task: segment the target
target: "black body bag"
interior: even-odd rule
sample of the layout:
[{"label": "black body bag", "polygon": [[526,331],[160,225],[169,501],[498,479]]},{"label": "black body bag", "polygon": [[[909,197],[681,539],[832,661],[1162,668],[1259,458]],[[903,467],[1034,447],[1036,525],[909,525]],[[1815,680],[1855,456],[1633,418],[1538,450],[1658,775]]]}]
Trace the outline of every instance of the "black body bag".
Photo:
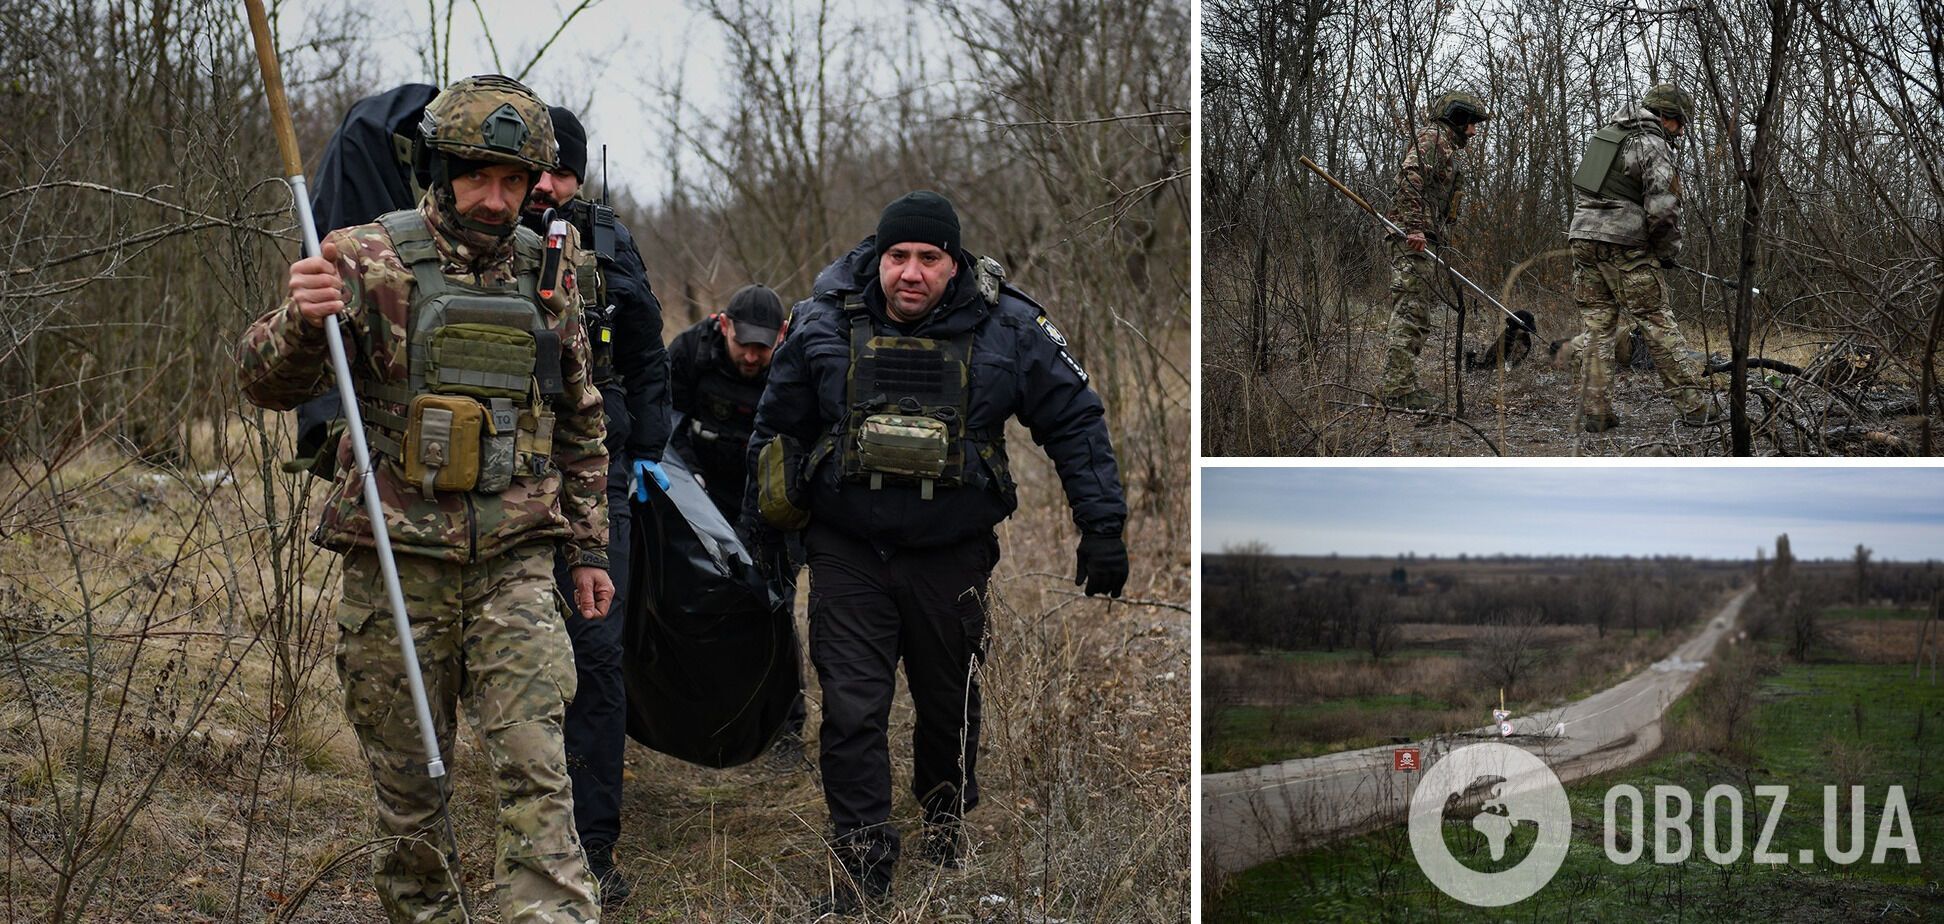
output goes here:
[{"label": "black body bag", "polygon": [[661,462],[672,486],[666,491],[651,487],[648,502],[633,501],[631,587],[650,592],[629,592],[624,635],[628,736],[649,748],[704,767],[725,768],[749,762],[764,753],[781,730],[800,687],[798,646],[791,612],[795,589],[786,583],[766,581],[753,564],[752,557],[679,454],[669,451]]}]

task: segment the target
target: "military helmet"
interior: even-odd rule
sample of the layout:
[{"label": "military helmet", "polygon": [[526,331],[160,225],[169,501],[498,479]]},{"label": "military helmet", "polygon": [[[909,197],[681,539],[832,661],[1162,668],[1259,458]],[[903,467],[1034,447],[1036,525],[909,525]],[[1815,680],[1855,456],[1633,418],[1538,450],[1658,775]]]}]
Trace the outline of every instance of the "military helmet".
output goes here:
[{"label": "military helmet", "polygon": [[1667,117],[1675,118],[1684,124],[1691,122],[1694,111],[1694,100],[1690,94],[1671,83],[1662,83],[1649,88],[1641,99],[1642,107]]},{"label": "military helmet", "polygon": [[1461,90],[1452,90],[1439,95],[1431,102],[1430,114],[1433,119],[1445,121],[1455,126],[1471,122],[1482,122],[1492,118],[1491,112],[1482,99],[1475,95]]},{"label": "military helmet", "polygon": [[517,80],[499,75],[483,75],[464,78],[446,88],[426,106],[419,130],[425,146],[448,157],[472,161],[519,164],[536,171],[554,170],[558,161],[557,142],[547,106],[528,88]]}]

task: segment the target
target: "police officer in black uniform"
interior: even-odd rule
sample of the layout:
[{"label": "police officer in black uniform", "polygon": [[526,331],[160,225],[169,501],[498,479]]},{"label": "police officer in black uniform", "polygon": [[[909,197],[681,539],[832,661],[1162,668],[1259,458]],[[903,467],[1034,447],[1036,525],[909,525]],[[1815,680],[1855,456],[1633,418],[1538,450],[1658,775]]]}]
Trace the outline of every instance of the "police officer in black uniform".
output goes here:
[{"label": "police officer in black uniform", "polygon": [[[593,349],[595,383],[604,392],[608,451],[612,461],[608,480],[610,576],[616,592],[606,620],[587,620],[574,613],[566,621],[575,656],[579,690],[566,710],[564,733],[576,824],[593,874],[600,880],[602,905],[613,908],[629,896],[629,884],[614,866],[612,851],[619,834],[626,705],[622,666],[624,601],[630,588],[631,513],[628,501],[631,479],[641,492],[669,484],[658,463],[669,438],[669,374],[660,307],[631,234],[608,209],[579,194],[586,179],[587,133],[575,114],[563,107],[550,107],[560,152],[558,169],[542,175],[527,203],[523,220],[544,235],[541,219],[549,206],[577,229],[585,261],[576,275],[587,309],[587,328]],[[565,569],[556,564],[557,578],[568,588]]]},{"label": "police officer in black uniform", "polygon": [[812,298],[797,305],[757,414],[751,453],[754,476],[745,515],[775,529],[803,529],[810,576],[810,649],[823,694],[820,765],[834,832],[832,851],[844,873],[814,911],[850,914],[888,894],[901,839],[889,820],[892,788],[887,732],[897,662],[903,658],[916,714],[913,791],[923,809],[920,855],[946,868],[960,864],[961,819],[978,801],[976,762],[981,713],[976,668],[984,653],[987,586],[1000,552],[994,527],[1018,506],[1005,446],[1005,422],[1016,415],[1054,461],[1080,534],[1076,578],[1088,594],[1120,595],[1129,570],[1122,530],[1126,511],[1100,400],[1045,311],[1004,279],[998,264],[962,250],[957,212],[943,195],[918,190],[884,208],[875,234],[818,275]]},{"label": "police officer in black uniform", "polygon": [[753,430],[757,404],[765,389],[775,346],[786,325],[784,309],[778,294],[763,285],[748,285],[734,293],[725,312],[713,313],[677,335],[669,347],[672,405],[683,421],[672,442],[702,477],[709,496],[731,524],[739,522],[747,483],[748,443]]}]

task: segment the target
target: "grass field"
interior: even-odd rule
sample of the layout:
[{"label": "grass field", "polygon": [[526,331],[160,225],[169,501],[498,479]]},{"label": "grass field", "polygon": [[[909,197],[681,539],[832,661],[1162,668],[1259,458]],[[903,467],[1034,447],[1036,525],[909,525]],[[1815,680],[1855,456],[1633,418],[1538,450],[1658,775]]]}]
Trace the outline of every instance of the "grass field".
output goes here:
[{"label": "grass field", "polygon": [[[1526,901],[1501,909],[1475,909],[1439,892],[1419,871],[1402,825],[1257,867],[1209,890],[1205,920],[1219,924],[1280,921],[1935,921],[1944,915],[1944,732],[1944,684],[1912,679],[1909,666],[1810,660],[1750,673],[1754,707],[1740,733],[1724,738],[1708,728],[1723,687],[1703,681],[1669,713],[1669,746],[1645,764],[1568,786],[1575,827],[1566,863],[1546,887]],[[1625,782],[1652,796],[1655,785],[1683,786],[1695,800],[1692,856],[1682,863],[1653,864],[1651,845],[1634,865],[1617,865],[1604,854],[1603,800],[1608,788]],[[1866,786],[1864,840],[1874,846],[1889,785],[1902,785],[1921,864],[1907,864],[1902,850],[1888,851],[1886,865],[1871,865],[1869,852],[1851,866],[1825,859],[1823,786],[1835,785],[1842,794],[1838,848],[1850,848],[1848,786]],[[1744,842],[1740,859],[1721,866],[1702,856],[1701,794],[1720,783],[1742,792]],[[1770,799],[1753,797],[1754,785],[1791,786],[1769,849],[1788,857],[1787,864],[1757,865],[1750,857],[1771,809]],[[1480,834],[1448,825],[1447,844],[1474,869],[1492,871]],[[1531,848],[1530,825],[1514,836],[1502,865],[1513,865]],[[1774,666],[1773,647],[1746,656]],[[1803,850],[1813,851],[1813,863],[1800,863]],[[1722,806],[1716,814],[1725,827],[1729,810]]]},{"label": "grass field", "polygon": [[1927,618],[1929,614],[1927,609],[1922,607],[1856,606],[1831,606],[1822,611],[1824,618],[1835,620],[1864,620],[1895,619],[1922,620]]}]

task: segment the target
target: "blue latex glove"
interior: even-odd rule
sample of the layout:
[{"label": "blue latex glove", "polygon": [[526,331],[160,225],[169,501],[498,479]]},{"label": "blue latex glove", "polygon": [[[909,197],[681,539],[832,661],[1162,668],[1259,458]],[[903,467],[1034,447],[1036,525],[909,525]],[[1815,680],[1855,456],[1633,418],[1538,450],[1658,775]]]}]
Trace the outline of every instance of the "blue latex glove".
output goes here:
[{"label": "blue latex glove", "polygon": [[636,501],[646,502],[649,498],[649,484],[650,480],[665,492],[670,486],[670,481],[660,464],[656,461],[644,458],[638,458],[631,461],[631,479],[633,483]]}]

